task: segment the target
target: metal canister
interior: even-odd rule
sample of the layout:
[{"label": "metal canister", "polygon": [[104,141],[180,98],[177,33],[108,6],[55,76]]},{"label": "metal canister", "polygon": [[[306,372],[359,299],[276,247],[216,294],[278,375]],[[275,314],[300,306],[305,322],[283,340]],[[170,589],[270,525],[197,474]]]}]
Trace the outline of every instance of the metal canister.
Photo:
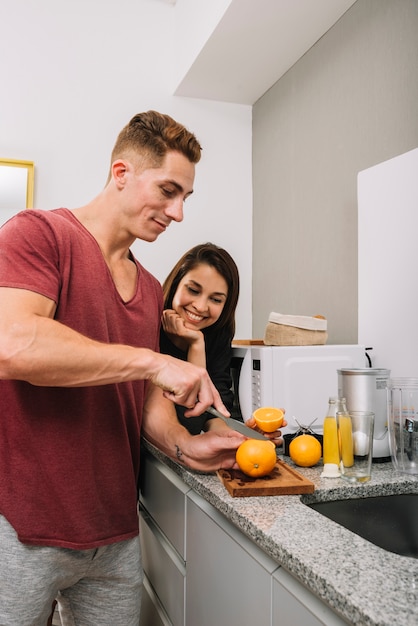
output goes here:
[{"label": "metal canister", "polygon": [[374,431],[374,447],[373,458],[385,457],[390,457],[388,431],[387,396],[387,386],[390,375],[390,370],[382,368],[343,368],[338,370],[338,395],[346,398],[346,404],[349,411],[361,411],[372,412],[375,414]]}]

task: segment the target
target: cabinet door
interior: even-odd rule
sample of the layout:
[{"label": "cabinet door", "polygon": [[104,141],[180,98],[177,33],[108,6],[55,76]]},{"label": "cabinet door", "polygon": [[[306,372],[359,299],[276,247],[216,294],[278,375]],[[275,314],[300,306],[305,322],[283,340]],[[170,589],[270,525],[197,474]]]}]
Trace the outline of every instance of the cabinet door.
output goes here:
[{"label": "cabinet door", "polygon": [[278,565],[258,548],[207,502],[191,491],[187,497],[187,541],[186,552],[187,556],[186,601],[186,626],[244,625],[271,626],[271,575]]},{"label": "cabinet door", "polygon": [[140,536],[144,571],[155,594],[173,626],[184,626],[184,610],[185,580],[186,572],[184,563],[168,541],[143,509],[140,516]]},{"label": "cabinet door", "polygon": [[347,622],[340,617],[296,579],[281,567],[273,574],[273,626],[295,626],[299,625],[308,626],[346,626]]},{"label": "cabinet door", "polygon": [[185,495],[190,489],[176,474],[158,460],[153,457],[144,449],[141,453],[141,472],[140,501],[172,545],[183,559],[185,558]]},{"label": "cabinet door", "polygon": [[146,576],[145,576],[144,580],[141,604],[141,609],[140,624],[144,626],[173,626],[160,603],[158,598],[155,594]]}]

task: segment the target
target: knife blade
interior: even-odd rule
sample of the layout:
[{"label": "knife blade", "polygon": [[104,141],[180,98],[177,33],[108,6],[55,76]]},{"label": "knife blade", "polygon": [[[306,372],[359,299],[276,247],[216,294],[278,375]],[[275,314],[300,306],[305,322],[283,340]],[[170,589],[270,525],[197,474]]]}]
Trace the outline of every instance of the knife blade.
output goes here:
[{"label": "knife blade", "polygon": [[250,438],[253,438],[261,440],[268,440],[264,435],[257,431],[245,425],[244,423],[234,419],[235,418],[227,418],[214,408],[215,407],[210,406],[205,410],[210,414],[221,419],[231,428]]}]

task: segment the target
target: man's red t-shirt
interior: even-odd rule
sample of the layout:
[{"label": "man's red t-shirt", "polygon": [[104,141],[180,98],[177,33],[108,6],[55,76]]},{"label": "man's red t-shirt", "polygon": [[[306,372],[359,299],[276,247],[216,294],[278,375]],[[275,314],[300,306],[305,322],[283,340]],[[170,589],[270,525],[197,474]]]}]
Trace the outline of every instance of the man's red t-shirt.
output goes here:
[{"label": "man's red t-shirt", "polygon": [[[141,418],[146,382],[140,381],[79,388],[39,387],[23,381],[0,380],[0,512],[15,529],[20,540],[27,544],[57,546],[78,549],[88,549],[130,538],[138,534],[137,491]],[[159,282],[135,260],[138,276],[136,293],[130,301],[123,302],[96,241],[67,208],[51,211],[25,210],[7,222],[0,230],[0,286],[26,289],[46,296],[57,303],[55,319],[88,337],[101,342],[125,344],[157,350],[162,306],[162,292]]]}]

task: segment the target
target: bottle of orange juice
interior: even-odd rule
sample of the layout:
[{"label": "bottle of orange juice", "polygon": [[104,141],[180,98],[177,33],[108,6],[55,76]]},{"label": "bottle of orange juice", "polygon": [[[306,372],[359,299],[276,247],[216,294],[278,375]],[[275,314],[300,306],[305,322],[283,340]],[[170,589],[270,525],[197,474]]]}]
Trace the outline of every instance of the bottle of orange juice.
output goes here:
[{"label": "bottle of orange juice", "polygon": [[329,397],[329,403],[328,410],[323,423],[323,461],[324,469],[321,476],[331,478],[340,476],[339,468],[340,456],[338,435],[337,416],[338,402],[336,397]]},{"label": "bottle of orange juice", "polygon": [[340,398],[337,412],[338,432],[341,460],[344,467],[352,467],[354,464],[354,451],[352,429],[352,421],[346,406],[346,402],[345,398]]}]

